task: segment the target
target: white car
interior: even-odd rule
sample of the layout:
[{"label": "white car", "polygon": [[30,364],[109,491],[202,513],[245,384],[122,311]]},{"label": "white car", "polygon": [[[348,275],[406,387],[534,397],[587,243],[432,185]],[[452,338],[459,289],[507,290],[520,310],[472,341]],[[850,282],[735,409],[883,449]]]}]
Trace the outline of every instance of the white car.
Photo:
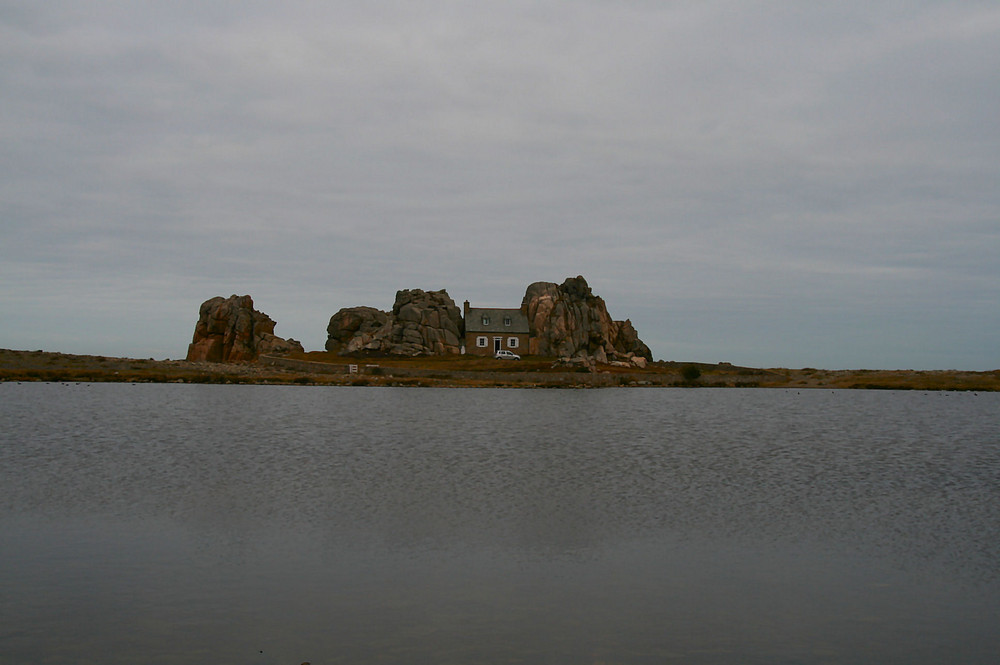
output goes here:
[{"label": "white car", "polygon": [[496,352],[495,357],[496,359],[519,360],[522,358],[520,356],[508,350],[503,349]]}]

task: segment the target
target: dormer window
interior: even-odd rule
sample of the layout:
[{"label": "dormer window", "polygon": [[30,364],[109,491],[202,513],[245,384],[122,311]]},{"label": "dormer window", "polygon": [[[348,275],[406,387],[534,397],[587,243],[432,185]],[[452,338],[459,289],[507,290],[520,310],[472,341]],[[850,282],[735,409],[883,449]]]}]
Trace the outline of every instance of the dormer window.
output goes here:
[{"label": "dormer window", "polygon": [[503,318],[503,322],[505,326],[511,326],[512,322],[511,318],[508,316]]},{"label": "dormer window", "polygon": [[482,326],[486,326],[490,325],[490,320],[489,316],[483,314],[482,319]]}]

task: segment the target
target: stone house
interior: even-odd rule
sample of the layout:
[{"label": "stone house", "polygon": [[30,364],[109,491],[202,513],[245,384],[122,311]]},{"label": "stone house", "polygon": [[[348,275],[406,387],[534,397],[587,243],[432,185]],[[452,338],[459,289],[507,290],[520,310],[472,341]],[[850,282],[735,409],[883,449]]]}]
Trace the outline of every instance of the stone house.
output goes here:
[{"label": "stone house", "polygon": [[491,356],[500,350],[509,350],[520,355],[527,353],[529,348],[529,323],[525,312],[519,308],[472,308],[467,300],[464,303],[463,311],[465,326],[465,352],[473,355]]}]

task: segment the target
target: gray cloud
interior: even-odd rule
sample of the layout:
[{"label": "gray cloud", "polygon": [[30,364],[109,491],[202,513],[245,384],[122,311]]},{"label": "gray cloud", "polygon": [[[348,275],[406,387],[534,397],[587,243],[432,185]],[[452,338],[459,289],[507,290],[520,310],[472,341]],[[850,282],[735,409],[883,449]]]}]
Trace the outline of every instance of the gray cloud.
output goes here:
[{"label": "gray cloud", "polygon": [[721,2],[513,2],[481,7],[464,3],[70,3],[0,3],[0,231],[0,345],[141,356],[183,356],[201,300],[244,292],[280,323],[277,332],[321,349],[329,316],[343,305],[389,306],[397,288],[447,288],[456,300],[517,305],[527,283],[584,274],[618,318],[630,317],[658,357],[764,365],[847,367],[999,367],[1000,226],[998,92],[1000,8],[980,2],[810,5]]}]

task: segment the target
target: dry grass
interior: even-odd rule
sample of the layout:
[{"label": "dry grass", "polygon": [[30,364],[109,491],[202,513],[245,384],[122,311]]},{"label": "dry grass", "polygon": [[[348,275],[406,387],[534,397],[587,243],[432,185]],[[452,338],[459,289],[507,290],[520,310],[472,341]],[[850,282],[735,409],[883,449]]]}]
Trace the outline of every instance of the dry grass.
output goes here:
[{"label": "dry grass", "polygon": [[[252,363],[236,364],[194,363],[183,361],[82,356],[36,351],[0,350],[0,381],[170,382],[189,383],[390,386],[587,388],[592,387],[635,386],[840,388],[989,391],[1000,391],[1000,370],[985,372],[885,370],[758,369],[722,364],[658,362],[643,370],[601,365],[596,373],[558,365],[555,358],[533,357],[513,361],[466,355],[434,356],[411,358],[348,358],[325,352],[298,353],[290,358],[320,364],[314,367],[294,369]],[[685,380],[681,370],[695,364],[702,374],[695,380]],[[361,373],[349,374],[346,365],[358,365]]]},{"label": "dry grass", "polygon": [[828,382],[833,386],[845,388],[934,390],[957,391],[993,391],[1000,390],[1000,371],[984,372],[969,372],[949,370],[939,371],[905,371],[864,370],[833,373]]},{"label": "dry grass", "polygon": [[316,351],[288,355],[291,359],[345,366],[351,364],[362,365],[371,364],[387,368],[409,368],[418,367],[429,370],[452,371],[522,372],[529,371],[553,371],[552,366],[556,359],[549,357],[527,357],[519,361],[504,360],[467,354],[462,355],[456,354],[437,356],[421,356],[412,358],[396,357],[344,357],[331,352],[322,352]]}]

